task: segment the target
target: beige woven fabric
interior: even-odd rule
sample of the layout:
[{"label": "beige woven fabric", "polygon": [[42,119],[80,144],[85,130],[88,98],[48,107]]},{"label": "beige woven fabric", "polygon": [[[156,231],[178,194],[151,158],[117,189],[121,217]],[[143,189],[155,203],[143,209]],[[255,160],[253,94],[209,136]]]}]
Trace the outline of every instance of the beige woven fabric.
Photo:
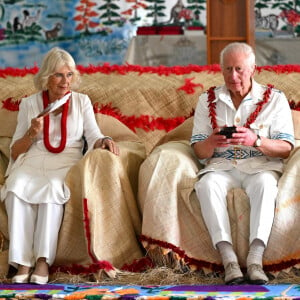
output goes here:
[{"label": "beige woven fabric", "polygon": [[0,252],[0,280],[2,280],[6,278],[9,269],[8,260],[8,250],[5,250]]},{"label": "beige woven fabric", "polygon": [[[146,237],[144,245],[150,250],[159,245],[163,247],[168,243],[185,253],[177,255],[182,258],[186,255],[196,260],[199,265],[205,266],[209,263],[214,264],[214,268],[221,263],[219,255],[213,247],[207,229],[203,222],[200,206],[193,187],[198,178],[196,174],[200,167],[188,143],[183,141],[172,141],[157,147],[143,163],[140,169],[139,180],[139,197],[140,208],[143,214],[142,234]],[[300,239],[299,235],[300,217],[300,167],[299,163],[300,155],[300,149],[297,149],[286,163],[286,170],[279,182],[279,191],[276,214],[272,231],[267,249],[264,258],[264,263],[270,270],[284,268],[283,263],[296,259],[300,259]],[[249,205],[247,196],[241,188],[230,191],[227,198],[233,241],[241,265],[245,267],[248,248],[249,226]],[[163,261],[160,257],[156,261]]]},{"label": "beige woven fabric", "polygon": [[13,111],[5,109],[3,101],[10,99],[13,103],[14,101],[18,102],[22,98],[30,95],[36,92],[33,83],[33,75],[29,74],[23,77],[16,77],[8,76],[4,78],[0,77],[0,86],[1,90],[0,99],[1,103],[0,114],[1,125],[0,130],[0,137],[12,137],[16,127],[16,123],[18,111]]},{"label": "beige woven fabric", "polygon": [[[141,218],[137,206],[136,198],[137,188],[137,179],[139,167],[145,157],[145,151],[142,144],[135,142],[119,142],[121,154],[119,157],[105,150],[98,149],[89,153],[69,171],[66,181],[71,191],[71,198],[66,204],[64,218],[59,237],[59,242],[57,256],[55,264],[91,263],[93,258],[100,261],[106,260],[119,269],[125,264],[131,263],[142,256],[142,252],[137,237],[140,233],[141,227]],[[87,199],[87,209],[85,210],[83,204],[83,199]],[[91,253],[87,252],[90,246]],[[87,228],[90,232],[89,238]]]},{"label": "beige woven fabric", "polygon": [[[185,116],[189,116],[198,99],[198,97],[203,90],[202,87],[195,88],[195,93],[191,94],[187,94],[183,91],[177,89],[185,84],[185,78],[194,78],[193,83],[200,84],[202,78],[205,78],[204,74],[195,74],[177,75],[173,74],[169,76],[147,73],[130,72],[125,75],[116,73],[108,74],[97,73],[82,76],[81,91],[89,95],[93,103],[99,102],[99,104],[112,104],[112,108],[117,108],[121,114],[127,117],[133,116],[137,117],[145,116],[152,120],[156,117],[171,118]],[[146,128],[136,128],[136,132],[145,145],[147,154],[151,152],[156,143],[167,133],[163,130],[159,130],[145,127]],[[205,73],[213,82],[216,77],[212,74],[209,74]],[[199,80],[195,76],[200,76]]]},{"label": "beige woven fabric", "polygon": [[[116,72],[107,74],[99,72],[82,75],[82,82],[78,92],[86,93],[91,98],[92,102],[100,105],[109,105],[119,111],[122,115],[127,117],[134,116],[138,117],[143,116],[155,117],[172,118],[181,116],[188,117],[196,105],[200,94],[212,86],[223,84],[223,78],[221,72],[192,72],[185,74],[174,74],[160,75],[157,73],[141,73],[132,71],[125,74],[120,74]],[[285,92],[289,100],[298,103],[300,98],[300,91],[297,86],[300,80],[300,73],[277,73],[273,71],[263,70],[256,73],[255,78],[259,83],[266,84],[271,83],[277,88]],[[9,76],[5,78],[0,78],[0,85],[1,91],[0,100],[1,102],[10,98],[14,101],[18,101],[23,97],[33,94],[36,90],[33,85],[33,75],[28,75],[21,77],[15,77]],[[145,145],[147,153],[150,153],[153,148],[166,133],[165,130],[149,129],[137,129],[136,132],[140,139]],[[1,123],[0,136],[6,136],[11,137],[15,129],[16,123],[17,112],[9,111],[0,106],[0,120],[6,120]],[[180,89],[186,85],[185,79],[189,79],[194,84],[200,86],[195,86],[193,92],[189,94]]]}]

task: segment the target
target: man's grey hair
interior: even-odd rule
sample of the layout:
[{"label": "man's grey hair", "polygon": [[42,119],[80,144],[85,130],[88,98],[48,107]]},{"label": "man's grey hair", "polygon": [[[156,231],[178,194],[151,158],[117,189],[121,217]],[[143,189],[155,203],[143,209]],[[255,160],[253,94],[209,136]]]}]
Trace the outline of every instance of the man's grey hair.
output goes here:
[{"label": "man's grey hair", "polygon": [[220,56],[220,64],[222,69],[224,65],[224,58],[226,54],[233,53],[244,53],[248,57],[248,61],[250,66],[255,66],[255,55],[254,51],[252,47],[246,43],[242,42],[234,42],[229,44],[221,51]]}]

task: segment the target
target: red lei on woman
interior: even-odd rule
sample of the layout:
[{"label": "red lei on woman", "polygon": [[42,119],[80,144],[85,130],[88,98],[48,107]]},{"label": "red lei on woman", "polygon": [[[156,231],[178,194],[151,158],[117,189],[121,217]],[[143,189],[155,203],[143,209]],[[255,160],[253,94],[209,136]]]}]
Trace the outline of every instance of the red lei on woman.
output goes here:
[{"label": "red lei on woman", "polygon": [[[244,126],[244,127],[249,128],[251,124],[255,121],[259,113],[262,109],[263,105],[269,101],[270,96],[273,86],[274,85],[268,84],[266,90],[263,95],[263,100],[257,103],[257,106],[255,110],[251,113],[246,122]],[[214,91],[216,87],[214,86],[207,91],[208,95],[208,99],[207,99],[209,111],[209,116],[211,120],[211,125],[214,130],[217,126],[218,127],[216,119],[216,102],[214,102],[215,98],[216,98],[215,93]]]},{"label": "red lei on woman", "polygon": [[[55,153],[59,153],[63,151],[64,150],[66,145],[67,131],[67,117],[69,104],[69,100],[67,100],[67,102],[63,105],[63,109],[61,119],[61,141],[58,147],[54,147],[50,144],[49,135],[50,120],[49,115],[44,116],[44,125],[43,129],[44,137],[44,144],[46,148],[49,152]],[[48,106],[49,102],[49,98],[48,93],[47,91],[43,91],[43,104],[45,109]]]}]

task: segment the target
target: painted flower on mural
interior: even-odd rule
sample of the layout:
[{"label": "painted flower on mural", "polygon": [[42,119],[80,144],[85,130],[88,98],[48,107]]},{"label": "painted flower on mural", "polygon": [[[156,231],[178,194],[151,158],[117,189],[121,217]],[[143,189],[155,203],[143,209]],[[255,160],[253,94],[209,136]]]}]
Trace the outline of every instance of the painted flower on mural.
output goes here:
[{"label": "painted flower on mural", "polygon": [[280,13],[279,17],[290,27],[291,34],[292,32],[295,36],[295,33],[296,28],[300,23],[300,14],[295,11],[296,10],[290,9],[292,10],[284,10]]},{"label": "painted flower on mural", "polygon": [[300,31],[300,1],[298,0],[288,0],[290,1],[282,0],[273,0],[275,1],[267,0],[263,0],[266,2],[270,2],[272,10],[273,9],[280,9],[281,13],[279,15],[280,19],[287,25],[283,27],[283,30],[285,30],[289,33],[294,35],[295,36],[299,35]]},{"label": "painted flower on mural", "polygon": [[74,17],[74,20],[78,22],[78,24],[75,29],[77,31],[84,31],[89,34],[89,29],[92,28],[99,26],[99,23],[96,22],[91,19],[98,16],[98,15],[94,10],[93,12],[93,7],[96,6],[96,3],[88,0],[80,0],[80,5],[76,6],[76,10],[79,14]]},{"label": "painted flower on mural", "polygon": [[193,14],[191,10],[187,9],[183,8],[185,9],[183,9],[179,12],[178,17],[179,19],[183,18],[186,22],[188,22],[193,19]]},{"label": "painted flower on mural", "polygon": [[281,12],[280,15],[281,18],[286,20],[286,22],[295,27],[296,26],[300,23],[300,14],[298,13],[294,10],[285,10]]},{"label": "painted flower on mural", "polygon": [[5,29],[4,28],[0,28],[0,40],[4,40],[5,38]]}]

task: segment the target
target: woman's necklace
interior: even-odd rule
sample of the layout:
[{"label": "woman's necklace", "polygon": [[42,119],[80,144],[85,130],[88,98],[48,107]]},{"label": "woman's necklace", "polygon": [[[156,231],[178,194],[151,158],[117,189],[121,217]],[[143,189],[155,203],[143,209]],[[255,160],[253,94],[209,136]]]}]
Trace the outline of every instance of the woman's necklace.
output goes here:
[{"label": "woman's necklace", "polygon": [[[250,115],[246,121],[244,127],[249,128],[251,124],[255,121],[258,115],[262,109],[264,104],[268,102],[269,100],[273,86],[274,85],[268,84],[266,90],[263,95],[263,100],[257,103],[257,107],[256,108]],[[209,111],[209,115],[211,122],[212,127],[214,130],[217,126],[218,127],[216,119],[216,102],[214,102],[215,98],[216,98],[215,93],[214,91],[216,87],[214,86],[207,91],[208,95],[208,99],[207,99]]]},{"label": "woman's necklace", "polygon": [[[59,153],[63,151],[64,150],[66,145],[67,129],[67,117],[69,104],[69,100],[67,100],[67,101],[63,106],[62,114],[61,119],[61,141],[59,146],[57,147],[53,147],[50,143],[49,137],[50,119],[48,114],[44,118],[44,125],[43,129],[44,137],[44,144],[46,148],[49,152],[55,153]],[[47,91],[43,91],[43,104],[45,109],[48,106],[49,102],[49,96]]]}]

